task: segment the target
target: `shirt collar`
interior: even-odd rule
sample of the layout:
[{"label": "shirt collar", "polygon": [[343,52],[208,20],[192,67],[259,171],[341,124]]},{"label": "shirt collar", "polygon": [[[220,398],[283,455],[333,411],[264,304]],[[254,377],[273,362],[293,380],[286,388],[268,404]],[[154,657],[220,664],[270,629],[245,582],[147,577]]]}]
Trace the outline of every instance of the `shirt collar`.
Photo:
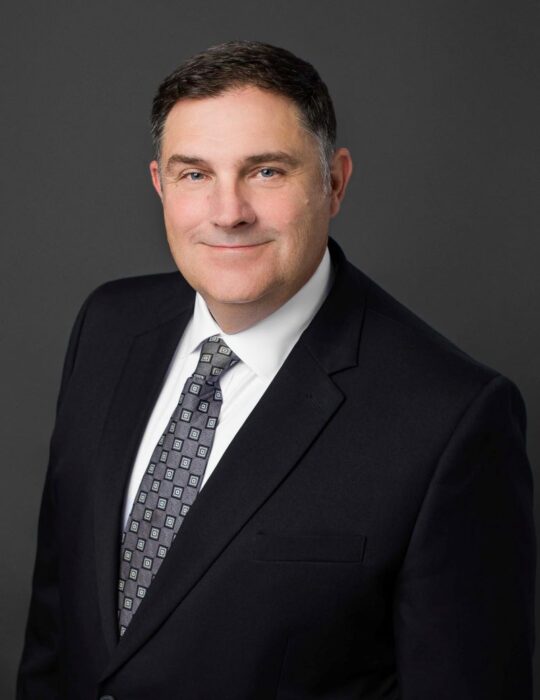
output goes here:
[{"label": "shirt collar", "polygon": [[300,336],[322,304],[332,286],[333,274],[329,251],[327,247],[322,259],[312,276],[296,294],[270,315],[248,328],[235,334],[227,334],[222,331],[212,316],[202,296],[197,291],[193,315],[184,347],[186,354],[200,350],[200,345],[209,336],[219,334],[227,344],[252,371],[263,379],[272,379],[294,346]]}]

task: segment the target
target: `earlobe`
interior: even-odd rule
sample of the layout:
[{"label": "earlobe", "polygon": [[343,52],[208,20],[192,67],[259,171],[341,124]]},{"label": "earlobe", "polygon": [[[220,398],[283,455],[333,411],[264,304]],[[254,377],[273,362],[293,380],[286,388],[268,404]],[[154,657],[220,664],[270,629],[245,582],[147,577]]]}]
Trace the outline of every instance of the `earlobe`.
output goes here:
[{"label": "earlobe", "polygon": [[150,167],[150,172],[153,186],[161,200],[163,199],[160,172],[158,161],[154,160],[150,164],[149,169]]}]

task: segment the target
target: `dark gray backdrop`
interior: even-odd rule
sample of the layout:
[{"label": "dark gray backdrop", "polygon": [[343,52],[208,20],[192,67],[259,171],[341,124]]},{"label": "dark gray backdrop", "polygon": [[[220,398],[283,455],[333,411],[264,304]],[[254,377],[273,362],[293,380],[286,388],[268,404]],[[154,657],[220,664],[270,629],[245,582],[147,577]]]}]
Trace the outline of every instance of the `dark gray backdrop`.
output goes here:
[{"label": "dark gray backdrop", "polygon": [[22,0],[2,10],[1,123],[2,233],[2,478],[2,601],[0,625],[0,697],[11,698],[29,597],[38,510],[62,359],[71,323],[82,300],[97,284],[112,278],[173,269],[162,229],[159,201],[151,189],[146,165],[152,156],[146,121],[156,84],[184,58],[215,43],[234,38],[257,39],[282,45],[314,63],[331,89],[338,116],[340,144],[351,147],[356,166],[345,205],[332,230],[354,263],[469,353],[515,380],[524,394],[529,414],[529,453],[536,473],[540,462],[540,282],[538,273],[540,112],[539,86],[540,14],[538,2],[454,0],[343,1],[201,2],[112,0],[39,2]]}]

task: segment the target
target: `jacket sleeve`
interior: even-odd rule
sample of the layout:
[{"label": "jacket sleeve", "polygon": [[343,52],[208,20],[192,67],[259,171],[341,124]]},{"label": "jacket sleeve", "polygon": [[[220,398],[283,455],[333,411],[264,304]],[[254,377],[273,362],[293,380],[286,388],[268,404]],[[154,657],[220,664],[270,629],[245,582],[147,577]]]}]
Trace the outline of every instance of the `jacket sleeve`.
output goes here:
[{"label": "jacket sleeve", "polygon": [[[59,593],[57,579],[57,555],[55,545],[55,509],[51,475],[54,470],[54,434],[53,432],[46,478],[41,503],[38,528],[38,538],[32,585],[32,591],[24,644],[17,679],[17,700],[56,700],[62,696],[62,673],[59,667],[59,654],[62,644],[62,636]],[[93,295],[90,295],[81,308],[78,314],[71,332],[63,368],[61,383],[56,409],[57,415],[74,366],[80,337],[88,306]]]},{"label": "jacket sleeve", "polygon": [[395,590],[394,623],[401,700],[532,700],[532,659],[534,644],[535,537],[533,519],[533,483],[525,446],[526,416],[524,403],[518,390],[512,382],[499,375],[487,384],[465,412],[440,459],[420,510]]}]

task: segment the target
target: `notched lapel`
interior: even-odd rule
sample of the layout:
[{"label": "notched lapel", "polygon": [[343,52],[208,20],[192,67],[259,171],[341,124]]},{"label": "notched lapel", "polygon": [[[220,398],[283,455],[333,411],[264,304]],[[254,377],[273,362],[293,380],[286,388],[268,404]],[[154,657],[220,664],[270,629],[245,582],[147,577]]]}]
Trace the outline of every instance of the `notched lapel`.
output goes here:
[{"label": "notched lapel", "polygon": [[106,678],[128,660],[180,603],[246,522],[289,474],[343,401],[343,395],[300,341],[289,356],[280,371],[229,446],[187,515],[166,558],[163,562],[146,596],[113,654],[102,678]]},{"label": "notched lapel", "polygon": [[94,523],[97,584],[102,624],[107,644],[111,653],[118,641],[117,622],[117,593],[122,511],[125,492],[138,447],[170,362],[192,310],[186,310],[168,322],[136,336],[125,336],[123,367],[111,401],[96,459],[96,483],[94,495]]}]

